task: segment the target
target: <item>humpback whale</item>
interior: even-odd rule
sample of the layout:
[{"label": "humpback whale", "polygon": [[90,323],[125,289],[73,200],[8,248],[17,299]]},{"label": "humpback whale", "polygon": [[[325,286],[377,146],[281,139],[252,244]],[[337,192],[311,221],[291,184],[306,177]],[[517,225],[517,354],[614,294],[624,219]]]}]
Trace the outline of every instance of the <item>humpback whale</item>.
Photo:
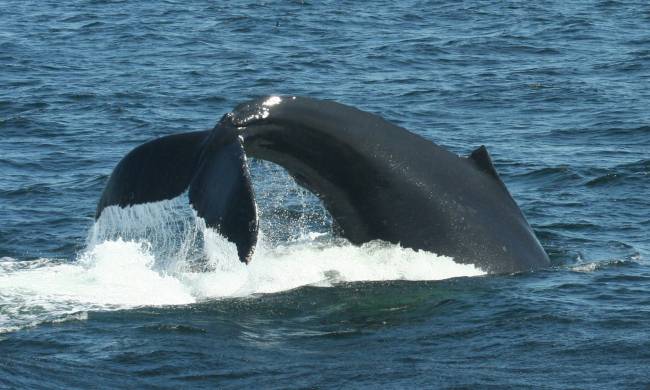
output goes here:
[{"label": "humpback whale", "polygon": [[500,178],[485,147],[479,147],[467,157],[461,157],[412,132],[391,123],[378,116],[336,102],[311,98],[270,96],[240,104],[232,112],[225,114],[212,130],[169,135],[138,146],[122,159],[111,174],[97,206],[96,220],[107,206],[121,207],[173,198],[187,191],[191,205],[207,224],[236,245],[240,261],[247,263],[251,260],[258,234],[258,217],[246,156],[272,161],[285,168],[298,184],[317,195],[331,215],[337,232],[355,245],[374,240],[383,240],[406,247],[452,257],[459,263],[471,263],[490,273],[511,273],[549,266],[549,259],[523,214]]}]

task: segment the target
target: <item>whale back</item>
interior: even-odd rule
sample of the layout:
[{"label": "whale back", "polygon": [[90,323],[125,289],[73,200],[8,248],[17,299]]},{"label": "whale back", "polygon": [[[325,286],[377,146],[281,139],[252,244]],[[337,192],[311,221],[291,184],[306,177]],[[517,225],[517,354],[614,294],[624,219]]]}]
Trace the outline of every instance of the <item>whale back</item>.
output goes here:
[{"label": "whale back", "polygon": [[421,137],[372,114],[335,102],[296,97],[276,97],[261,99],[240,105],[229,116],[230,122],[241,130],[247,155],[275,162],[284,167],[298,183],[317,195],[329,211],[340,233],[354,243],[358,244],[378,239],[454,257],[457,262],[476,264],[488,272],[513,272],[548,266],[549,260],[520,209],[499,177],[485,148],[480,148],[468,158],[462,158]]}]

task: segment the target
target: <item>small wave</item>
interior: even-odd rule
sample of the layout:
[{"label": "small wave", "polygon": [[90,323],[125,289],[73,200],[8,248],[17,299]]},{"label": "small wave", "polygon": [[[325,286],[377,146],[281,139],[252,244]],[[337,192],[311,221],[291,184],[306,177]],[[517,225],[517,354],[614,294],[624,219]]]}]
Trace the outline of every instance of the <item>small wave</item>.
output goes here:
[{"label": "small wave", "polygon": [[523,177],[542,177],[552,175],[557,175],[561,176],[571,172],[571,168],[565,165],[563,166],[551,167],[547,167],[540,169],[535,170],[521,175]]},{"label": "small wave", "polygon": [[642,282],[641,285],[646,285],[650,280],[650,276],[646,275],[604,275],[595,279],[595,281],[604,283],[629,282]]},{"label": "small wave", "polygon": [[585,221],[581,222],[577,221],[572,223],[559,222],[542,225],[537,226],[540,229],[551,229],[561,231],[592,231],[598,229],[599,227],[598,225]]},{"label": "small wave", "polygon": [[33,185],[28,185],[20,188],[7,190],[0,190],[0,194],[8,196],[18,196],[29,195],[46,194],[50,194],[55,192],[49,185],[43,184],[31,184]]},{"label": "small wave", "polygon": [[93,22],[83,25],[81,28],[85,29],[99,27],[104,25],[104,23],[98,21],[94,21],[96,22]]},{"label": "small wave", "polygon": [[62,98],[71,101],[86,101],[94,99],[95,99],[99,96],[95,93],[91,92],[80,92],[82,91],[78,92],[63,93],[58,96]]},{"label": "small wave", "polygon": [[617,127],[603,127],[597,126],[593,128],[585,128],[561,129],[553,130],[550,135],[554,137],[577,139],[585,139],[593,141],[605,141],[618,144],[627,143],[650,142],[650,126],[643,126],[631,128]]},{"label": "small wave", "polygon": [[51,323],[60,323],[74,321],[87,321],[88,319],[88,312],[83,311],[83,312],[74,313],[57,319],[52,320]]},{"label": "small wave", "polygon": [[81,14],[71,15],[73,16],[68,16],[60,20],[60,22],[65,23],[74,23],[87,21],[91,20],[95,20],[99,17],[93,14],[83,13],[79,13]]},{"label": "small wave", "polygon": [[615,182],[620,179],[620,175],[616,173],[608,173],[610,174],[603,175],[589,181],[585,183],[586,186],[591,187],[596,186],[607,185],[612,183]]},{"label": "small wave", "polygon": [[650,174],[650,159],[644,159],[632,163],[622,164],[610,169],[608,169],[606,173],[588,181],[584,185],[591,187],[605,186],[619,183],[623,181],[636,179],[647,180],[647,178]]},{"label": "small wave", "polygon": [[148,332],[169,333],[182,333],[186,334],[207,333],[205,329],[194,326],[187,325],[181,324],[157,324],[155,325],[151,325],[143,326],[142,329]]},{"label": "small wave", "polygon": [[580,264],[570,267],[571,270],[577,272],[593,272],[605,269],[612,268],[625,267],[629,267],[638,265],[637,261],[630,260],[614,259],[614,260],[595,262],[586,263]]},{"label": "small wave", "polygon": [[19,114],[31,111],[39,111],[49,107],[50,104],[41,101],[29,102],[18,102],[10,100],[0,100],[0,110],[7,110],[8,113]]},{"label": "small wave", "polygon": [[525,183],[538,185],[546,187],[552,187],[560,185],[565,185],[568,183],[576,183],[582,180],[582,176],[571,167],[567,165],[551,167],[546,167],[530,171],[523,174],[517,175],[517,177],[527,182]]},{"label": "small wave", "polygon": [[621,165],[619,167],[623,169],[629,170],[630,172],[637,173],[641,173],[648,174],[650,171],[650,159],[644,159],[638,161]]},{"label": "small wave", "polygon": [[[215,95],[192,95],[194,96],[189,96],[179,99],[179,103],[186,104],[195,104],[198,102],[212,104],[221,104],[227,101],[226,97]],[[200,75],[195,71],[190,71],[189,74],[196,75]]]},{"label": "small wave", "polygon": [[20,115],[16,115],[8,118],[0,119],[0,129],[5,128],[19,128],[17,129],[25,128],[33,124],[33,121],[26,117]]}]

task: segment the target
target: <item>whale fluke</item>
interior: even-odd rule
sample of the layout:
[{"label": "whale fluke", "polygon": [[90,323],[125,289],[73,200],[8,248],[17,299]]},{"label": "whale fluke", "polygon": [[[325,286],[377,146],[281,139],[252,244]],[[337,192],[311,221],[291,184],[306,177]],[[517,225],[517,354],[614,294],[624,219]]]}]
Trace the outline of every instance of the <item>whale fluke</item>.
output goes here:
[{"label": "whale fluke", "polygon": [[99,218],[106,207],[113,206],[123,207],[171,199],[188,190],[190,203],[199,216],[205,220],[207,226],[216,230],[230,241],[236,244],[240,260],[247,263],[251,258],[257,238],[257,212],[250,177],[242,144],[240,139],[232,128],[217,125],[212,131],[203,131],[172,135],[159,138],[136,147],[119,162],[110,177],[100,199],[94,219]]},{"label": "whale fluke", "polygon": [[242,262],[248,263],[251,259],[257,239],[258,229],[257,209],[242,141],[237,135],[235,129],[220,123],[215,127],[205,143],[200,155],[199,161],[196,167],[196,173],[189,187],[189,200],[199,216],[205,220],[207,226],[215,229],[230,241],[236,244],[239,257]]},{"label": "whale fluke", "polygon": [[180,195],[185,191],[196,172],[195,168],[201,146],[210,133],[209,130],[165,136],[143,144],[130,151],[115,167],[104,189],[98,204],[95,216],[96,220],[106,207],[114,205],[122,207],[170,199]]}]

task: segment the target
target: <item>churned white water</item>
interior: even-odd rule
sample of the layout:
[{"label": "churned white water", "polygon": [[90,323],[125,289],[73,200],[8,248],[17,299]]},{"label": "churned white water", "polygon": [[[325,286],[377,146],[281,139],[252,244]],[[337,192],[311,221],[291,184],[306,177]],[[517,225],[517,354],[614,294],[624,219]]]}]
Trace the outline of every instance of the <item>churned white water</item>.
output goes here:
[{"label": "churned white water", "polygon": [[235,246],[206,226],[181,199],[120,209],[115,207],[107,208],[91,230],[86,249],[73,261],[42,259],[34,261],[19,261],[9,258],[0,259],[0,333],[48,321],[83,320],[85,312],[92,310],[110,310],[152,305],[181,305],[212,299],[278,292],[306,285],[331,286],[340,282],[394,280],[437,280],[455,277],[483,275],[482,271],[471,265],[457,264],[450,258],[381,242],[372,242],[359,247],[322,233],[305,233],[295,239],[278,244],[272,243],[262,234],[251,263],[246,265],[239,262]]}]

